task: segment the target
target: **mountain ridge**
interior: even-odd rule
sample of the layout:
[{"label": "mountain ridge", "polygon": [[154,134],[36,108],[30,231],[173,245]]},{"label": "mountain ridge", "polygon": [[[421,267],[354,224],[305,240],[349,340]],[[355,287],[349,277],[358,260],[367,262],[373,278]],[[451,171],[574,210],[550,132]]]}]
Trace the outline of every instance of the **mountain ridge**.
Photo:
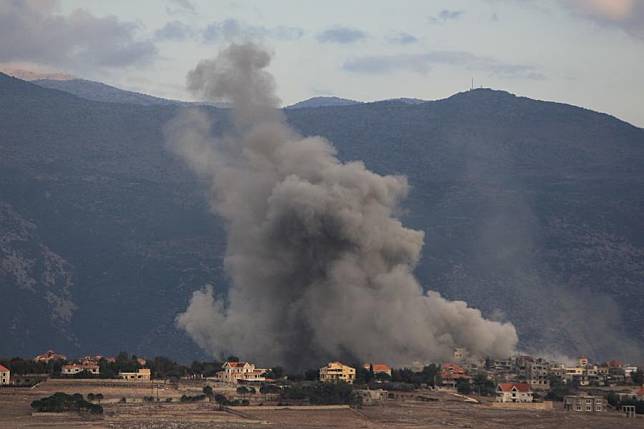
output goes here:
[{"label": "mountain ridge", "polygon": [[[420,104],[378,102],[336,107],[285,110],[289,123],[304,135],[321,135],[333,142],[342,161],[360,160],[379,174],[406,174],[412,189],[403,209],[403,223],[426,232],[425,250],[416,271],[422,285],[453,299],[464,299],[487,315],[514,322],[520,333],[522,349],[590,354],[600,359],[618,351],[631,360],[642,359],[644,335],[637,327],[644,323],[642,280],[644,276],[644,198],[638,190],[644,186],[644,131],[612,116],[568,105],[528,99],[493,90],[478,90]],[[86,352],[115,353],[122,349],[144,355],[167,354],[188,360],[202,353],[174,324],[176,314],[184,310],[192,292],[210,282],[222,293],[228,282],[222,263],[225,246],[223,227],[210,212],[206,200],[207,188],[164,147],[162,129],[181,106],[148,106],[96,102],[0,75],[0,148],[5,155],[0,162],[0,294],[8,299],[6,312],[0,313],[0,323],[11,333],[0,346],[0,354],[32,354],[52,347],[71,354]],[[205,107],[218,133],[226,131],[229,119],[225,110]]]}]

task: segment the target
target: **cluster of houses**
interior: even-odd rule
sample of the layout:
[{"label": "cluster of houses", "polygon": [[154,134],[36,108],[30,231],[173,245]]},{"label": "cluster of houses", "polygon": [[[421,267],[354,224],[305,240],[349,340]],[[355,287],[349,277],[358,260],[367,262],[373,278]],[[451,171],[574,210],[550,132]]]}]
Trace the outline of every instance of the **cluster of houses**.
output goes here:
[{"label": "cluster of houses", "polygon": [[[537,393],[542,397],[550,388],[550,381],[554,379],[580,387],[602,387],[628,384],[632,373],[638,371],[637,367],[615,360],[599,364],[591,362],[587,357],[582,356],[572,365],[547,360],[543,358],[521,355],[499,360],[475,359],[468,356],[466,349],[455,349],[452,361],[442,363],[440,367],[441,388],[452,389],[464,381],[470,382],[474,374],[485,377],[496,384],[496,402],[521,404],[533,402]],[[241,361],[226,361],[213,380],[229,384],[263,383],[272,381],[270,370],[256,367],[254,363]],[[100,375],[99,361],[117,362],[114,357],[86,356],[78,360],[68,361],[65,356],[51,351],[33,357],[35,362],[48,363],[52,361],[62,361],[61,376],[72,376],[84,372],[94,375]],[[356,369],[339,361],[333,361],[319,369],[319,381],[326,383],[342,382],[352,384],[356,381]],[[564,397],[564,409],[579,412],[601,412],[607,409],[606,401],[602,396],[578,395]],[[40,380],[40,374],[18,375],[12,378],[9,369],[0,364],[0,385],[26,385]],[[138,358],[138,364],[143,367],[134,372],[120,372],[119,377],[125,380],[138,381],[149,381],[152,375],[150,369],[145,367],[146,360]],[[383,363],[365,363],[363,368],[375,375],[384,374],[391,377],[393,368]],[[620,398],[644,400],[644,386],[635,386],[635,390],[619,393]],[[424,365],[418,363],[412,370],[422,371]]]},{"label": "cluster of houses", "polygon": [[501,382],[524,382],[530,385],[531,389],[539,391],[546,391],[550,389],[550,381],[553,377],[565,383],[577,386],[593,386],[597,387],[622,385],[629,382],[632,374],[638,370],[638,366],[626,365],[622,361],[613,360],[603,363],[593,363],[586,356],[579,357],[573,365],[547,360],[542,358],[525,355],[520,355],[504,360],[483,360],[477,361],[463,360],[462,367],[467,372],[482,372],[488,374],[489,378]]},{"label": "cluster of houses", "polygon": [[[95,356],[86,356],[76,360],[69,361],[66,356],[50,350],[45,353],[37,355],[33,358],[34,362],[47,364],[51,362],[63,362],[60,374],[66,377],[74,376],[81,373],[87,373],[96,376],[100,376],[100,367],[99,362],[103,359],[111,363],[116,362],[116,358],[97,355]],[[0,364],[0,385],[28,386],[36,384],[48,378],[48,374],[22,374],[11,377],[10,370]],[[151,370],[148,368],[141,368],[134,372],[119,372],[118,377],[124,380],[143,381],[147,381],[151,380]],[[137,362],[141,367],[146,365],[145,359],[138,358]]]}]

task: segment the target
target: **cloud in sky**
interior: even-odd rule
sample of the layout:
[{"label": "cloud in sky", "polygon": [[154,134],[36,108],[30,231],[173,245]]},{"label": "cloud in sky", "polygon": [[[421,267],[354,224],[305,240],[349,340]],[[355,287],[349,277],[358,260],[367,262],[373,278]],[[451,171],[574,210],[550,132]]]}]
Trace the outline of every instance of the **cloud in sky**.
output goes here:
[{"label": "cloud in sky", "polygon": [[155,40],[167,40],[182,41],[191,38],[195,36],[195,32],[193,27],[179,21],[175,20],[167,23],[161,28],[155,32]]},{"label": "cloud in sky", "polygon": [[443,9],[435,16],[429,18],[430,23],[435,24],[439,24],[444,23],[448,21],[460,19],[465,13],[465,11],[459,10],[453,10]]},{"label": "cloud in sky", "polygon": [[335,26],[319,33],[317,36],[317,40],[321,43],[327,43],[350,44],[364,39],[368,36],[366,33],[358,29],[340,26]]},{"label": "cloud in sky", "polygon": [[77,69],[97,67],[121,67],[150,61],[157,56],[157,50],[154,44],[148,39],[137,37],[140,29],[137,24],[119,20],[116,16],[97,17],[82,9],[75,10],[66,16],[55,14],[55,2],[31,2],[16,0],[9,0],[0,3],[0,61],[4,62],[21,61]]},{"label": "cloud in sky", "polygon": [[286,41],[299,39],[305,34],[301,28],[295,27],[280,26],[274,27],[269,27],[250,25],[232,18],[221,21],[214,22],[208,25],[202,32],[204,42],[227,41],[239,41],[263,39],[267,38]]},{"label": "cloud in sky", "polygon": [[389,43],[402,45],[406,45],[413,44],[418,42],[418,38],[408,33],[404,32],[401,32],[390,36],[386,39]]},{"label": "cloud in sky", "polygon": [[617,28],[622,30],[633,37],[644,39],[644,1],[640,0],[559,0],[566,6],[570,8],[583,17],[603,26]]},{"label": "cloud in sky", "polygon": [[[557,0],[559,4],[570,11],[577,17],[591,21],[603,27],[618,29],[635,38],[644,39],[644,0]],[[535,0],[486,0],[494,3],[511,2],[532,7],[541,6],[541,3]]]},{"label": "cloud in sky", "polygon": [[534,66],[528,65],[505,63],[492,58],[479,56],[471,53],[458,51],[434,51],[423,53],[357,57],[344,63],[342,67],[346,71],[359,73],[374,74],[383,74],[404,71],[424,74],[429,72],[433,66],[444,65],[464,68],[470,70],[486,71],[493,75],[506,78],[515,78],[537,80],[545,79],[544,75]]},{"label": "cloud in sky", "polygon": [[180,13],[187,14],[196,14],[196,8],[193,3],[189,0],[169,0],[166,7],[166,11],[169,15],[182,14]]}]

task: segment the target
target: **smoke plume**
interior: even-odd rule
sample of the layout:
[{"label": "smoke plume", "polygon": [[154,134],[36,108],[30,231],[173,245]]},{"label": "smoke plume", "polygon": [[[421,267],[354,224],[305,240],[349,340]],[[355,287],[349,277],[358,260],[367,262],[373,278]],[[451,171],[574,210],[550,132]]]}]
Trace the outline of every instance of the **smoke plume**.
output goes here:
[{"label": "smoke plume", "polygon": [[397,365],[449,358],[454,347],[465,347],[474,355],[509,356],[518,341],[513,325],[484,319],[479,310],[469,308],[465,302],[444,300],[437,292],[423,292],[413,273],[423,245],[424,232],[405,228],[397,217],[400,202],[407,196],[408,184],[404,176],[382,176],[369,171],[362,162],[341,163],[332,144],[320,137],[302,137],[289,128],[280,110],[272,76],[265,69],[270,63],[270,54],[252,43],[227,47],[216,59],[201,62],[187,77],[190,90],[213,101],[223,99],[233,103],[233,131],[215,139],[207,115],[198,111],[184,111],[166,129],[167,141],[195,172],[211,184],[211,208],[224,220],[227,230],[227,249],[224,265],[233,283],[225,296],[216,296],[211,286],[195,292],[185,313],[180,314],[176,322],[203,348],[218,358],[233,352],[266,365],[285,364],[300,367],[335,358],[386,362]]}]

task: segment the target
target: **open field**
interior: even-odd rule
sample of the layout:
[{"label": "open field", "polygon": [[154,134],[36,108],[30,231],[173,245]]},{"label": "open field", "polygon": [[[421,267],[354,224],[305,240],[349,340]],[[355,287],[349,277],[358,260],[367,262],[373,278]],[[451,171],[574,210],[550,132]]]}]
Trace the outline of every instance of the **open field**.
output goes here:
[{"label": "open field", "polygon": [[[44,428],[87,429],[101,428],[150,429],[175,429],[238,428],[251,429],[272,427],[292,429],[307,428],[379,429],[392,428],[408,429],[415,428],[475,428],[479,429],[513,427],[547,429],[587,428],[591,429],[644,428],[644,418],[628,419],[612,413],[597,415],[581,415],[562,411],[506,410],[494,409],[485,404],[468,403],[445,393],[435,393],[436,402],[387,402],[383,404],[355,409],[336,407],[236,407],[223,412],[213,403],[143,403],[143,396],[152,396],[152,386],[148,383],[118,383],[51,380],[34,388],[0,388],[0,429]],[[57,391],[72,393],[103,393],[104,416],[96,418],[80,416],[76,413],[52,414],[31,414],[30,401],[52,394]],[[159,389],[159,399],[177,398],[184,394],[195,394],[200,391],[199,385],[166,386]],[[119,403],[121,397],[137,402]]]}]

